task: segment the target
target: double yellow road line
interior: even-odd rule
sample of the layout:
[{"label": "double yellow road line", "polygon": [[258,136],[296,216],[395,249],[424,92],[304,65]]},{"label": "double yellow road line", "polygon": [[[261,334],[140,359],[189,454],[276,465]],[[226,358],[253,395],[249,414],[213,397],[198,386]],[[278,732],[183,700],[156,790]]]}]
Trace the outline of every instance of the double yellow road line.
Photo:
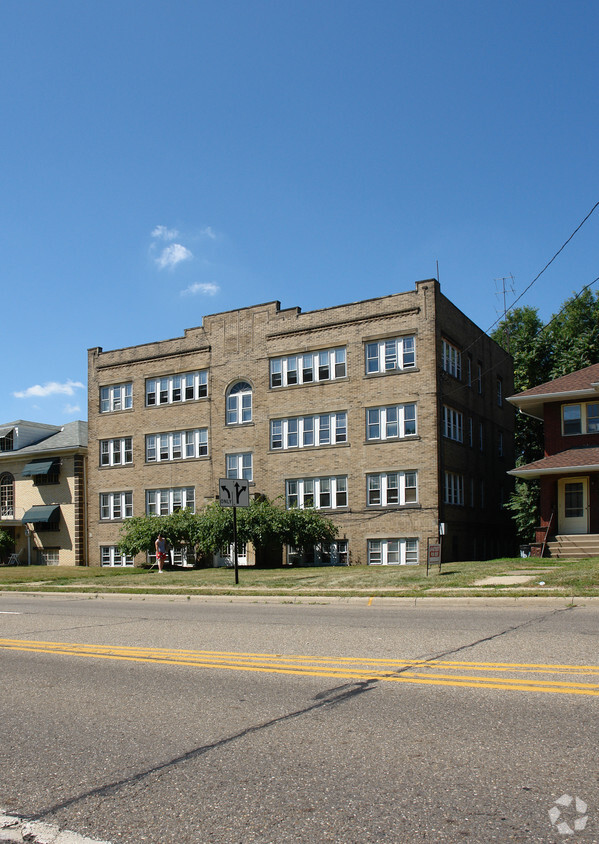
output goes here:
[{"label": "double yellow road line", "polygon": [[373,681],[441,686],[482,688],[499,690],[599,696],[599,665],[538,664],[458,661],[441,659],[413,660],[271,654],[105,646],[84,644],[10,639],[0,639],[0,649],[69,656],[182,666],[203,669],[215,669],[270,673],[364,681]]}]

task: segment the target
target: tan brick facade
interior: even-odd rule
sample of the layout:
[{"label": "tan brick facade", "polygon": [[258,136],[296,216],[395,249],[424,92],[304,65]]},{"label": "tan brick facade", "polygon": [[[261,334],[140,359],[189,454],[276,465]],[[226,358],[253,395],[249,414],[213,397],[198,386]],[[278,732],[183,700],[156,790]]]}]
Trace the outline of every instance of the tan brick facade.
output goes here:
[{"label": "tan brick facade", "polygon": [[[438,537],[439,522],[446,522],[445,554],[467,557],[478,542],[478,556],[483,554],[483,541],[496,542],[505,532],[506,519],[494,497],[500,484],[506,487],[505,470],[513,465],[513,410],[496,405],[495,385],[497,374],[503,379],[505,396],[512,392],[511,359],[442,295],[436,281],[418,282],[413,291],[306,313],[273,302],[204,317],[202,326],[186,330],[182,337],[113,351],[89,349],[89,550],[91,564],[100,564],[100,549],[117,545],[121,520],[100,517],[100,497],[132,492],[133,515],[145,514],[147,490],[194,488],[196,511],[218,495],[218,479],[226,475],[226,454],[252,454],[252,491],[285,500],[286,480],[346,478],[347,504],[322,510],[339,525],[339,539],[346,541],[351,564],[368,562],[368,540],[417,540],[417,560],[425,563],[427,539]],[[333,350],[344,350],[345,373],[333,378],[313,371],[311,382],[271,386],[270,360],[285,359],[288,375],[302,355],[329,351],[329,376],[335,371]],[[147,461],[146,436],[207,430],[207,456]],[[441,436],[443,395],[466,417],[480,418],[489,441],[487,450],[447,441]],[[417,406],[417,433],[368,439],[367,409]],[[171,391],[177,375],[207,372],[207,395],[186,400],[178,392],[173,400],[147,406],[146,381],[163,378]],[[367,475],[380,475],[390,484],[417,473],[417,501],[367,505]],[[251,422],[226,425],[226,392],[238,381],[251,385]],[[463,473],[470,491],[470,476],[475,477],[479,491],[475,500],[451,507],[443,505],[445,470]],[[462,379],[441,372],[443,338],[462,351]],[[291,442],[293,425],[304,431],[305,445],[276,448],[271,441],[273,420],[281,420]],[[465,362],[468,355],[483,367],[483,394],[466,385]],[[385,356],[408,348],[414,337],[415,364],[386,369]],[[111,407],[101,390],[131,384],[131,407],[123,409],[118,388],[117,410]],[[342,427],[344,418],[348,426],[339,443],[319,444],[327,425]],[[367,346],[380,348],[382,373],[366,373]],[[498,461],[491,442],[502,431],[505,457]],[[488,500],[480,507],[480,483],[488,486]],[[119,459],[131,462],[114,465],[112,448]],[[132,452],[124,454],[130,438]]]}]

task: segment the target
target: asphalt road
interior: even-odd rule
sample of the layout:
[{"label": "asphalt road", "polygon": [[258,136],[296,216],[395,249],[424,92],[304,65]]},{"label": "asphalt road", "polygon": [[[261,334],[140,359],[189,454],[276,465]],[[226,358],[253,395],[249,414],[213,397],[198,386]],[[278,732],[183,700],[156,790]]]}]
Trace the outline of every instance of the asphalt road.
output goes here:
[{"label": "asphalt road", "polygon": [[128,844],[242,844],[408,842],[599,842],[599,604],[568,607],[562,601],[504,604],[440,602],[416,607],[407,601],[296,603],[159,598],[2,595],[0,599],[0,656],[2,671],[0,734],[0,806],[16,814],[37,818],[90,836]]}]

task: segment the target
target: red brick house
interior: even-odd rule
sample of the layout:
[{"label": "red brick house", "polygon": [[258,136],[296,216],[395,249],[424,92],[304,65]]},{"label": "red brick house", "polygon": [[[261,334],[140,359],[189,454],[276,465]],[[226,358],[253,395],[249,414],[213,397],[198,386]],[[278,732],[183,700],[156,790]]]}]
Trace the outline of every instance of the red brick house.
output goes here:
[{"label": "red brick house", "polygon": [[536,531],[536,543],[531,553],[542,555],[546,548],[552,556],[589,556],[599,554],[599,364],[595,364],[527,390],[507,399],[524,413],[544,421],[544,458],[512,470],[508,474],[524,479],[538,479],[540,483],[540,524]]}]

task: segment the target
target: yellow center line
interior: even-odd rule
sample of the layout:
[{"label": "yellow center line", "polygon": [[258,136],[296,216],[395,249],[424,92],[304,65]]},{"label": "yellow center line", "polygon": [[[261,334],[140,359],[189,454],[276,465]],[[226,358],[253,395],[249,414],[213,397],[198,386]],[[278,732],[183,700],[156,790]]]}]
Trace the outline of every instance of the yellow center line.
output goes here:
[{"label": "yellow center line", "polygon": [[[11,639],[0,639],[0,649],[60,655],[182,666],[203,669],[218,669],[317,677],[329,677],[360,681],[374,681],[428,685],[599,696],[599,683],[577,682],[561,677],[599,677],[599,666],[534,663],[506,663],[408,659],[333,657],[236,652],[112,646]],[[552,675],[555,679],[540,679],[538,675]]]}]

